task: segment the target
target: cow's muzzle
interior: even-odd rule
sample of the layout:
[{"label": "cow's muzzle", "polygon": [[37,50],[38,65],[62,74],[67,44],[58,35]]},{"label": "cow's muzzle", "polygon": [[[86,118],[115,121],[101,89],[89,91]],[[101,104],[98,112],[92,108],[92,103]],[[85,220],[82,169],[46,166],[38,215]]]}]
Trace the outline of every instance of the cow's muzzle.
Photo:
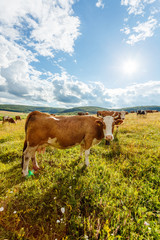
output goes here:
[{"label": "cow's muzzle", "polygon": [[106,138],[107,141],[112,141],[114,139],[113,135],[107,135]]}]

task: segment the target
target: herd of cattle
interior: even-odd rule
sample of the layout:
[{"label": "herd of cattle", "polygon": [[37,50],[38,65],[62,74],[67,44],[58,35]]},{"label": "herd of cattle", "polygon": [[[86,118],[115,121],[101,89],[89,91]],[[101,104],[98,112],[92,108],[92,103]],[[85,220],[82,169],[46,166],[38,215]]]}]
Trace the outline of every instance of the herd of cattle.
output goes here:
[{"label": "herd of cattle", "polygon": [[15,120],[11,117],[7,116],[3,116],[2,123],[3,124],[6,122],[12,123],[16,123],[17,120],[21,120],[21,117],[19,116],[15,116]]},{"label": "herd of cattle", "polygon": [[[25,124],[25,138],[23,150],[22,161],[22,170],[23,176],[28,176],[28,170],[29,160],[32,159],[33,167],[34,171],[39,169],[36,159],[36,152],[44,152],[47,145],[49,145],[55,148],[64,149],[72,147],[80,144],[80,159],[84,151],[85,157],[85,163],[87,167],[89,164],[89,158],[90,150],[92,146],[100,143],[102,139],[105,139],[106,144],[114,139],[113,132],[116,125],[118,129],[118,126],[124,122],[125,116],[129,112],[123,111],[120,112],[116,111],[98,111],[96,116],[90,115],[87,113],[80,113],[76,116],[56,116],[53,114],[43,113],[38,111],[34,111],[28,114]],[[6,122],[12,123],[16,123],[17,120],[21,120],[20,116],[15,116],[15,120],[7,116],[4,116],[2,124]],[[137,115],[141,114],[145,115],[148,111],[138,110]]]},{"label": "herd of cattle", "polygon": [[[124,116],[130,112],[124,111],[119,112],[113,111],[97,111],[97,117],[101,116],[102,117],[116,115],[116,116],[121,115],[121,119],[124,119]],[[2,123],[3,125],[6,122],[12,123],[16,123],[17,120],[21,120],[21,117],[16,115],[14,120],[12,117],[7,116],[3,116]],[[135,111],[131,111],[130,113],[136,113],[138,115],[146,115],[148,113],[154,113],[159,111],[157,110],[139,110]],[[89,115],[89,113],[87,112],[78,112],[79,117],[80,116]],[[55,114],[51,114],[52,116],[56,116]]]}]

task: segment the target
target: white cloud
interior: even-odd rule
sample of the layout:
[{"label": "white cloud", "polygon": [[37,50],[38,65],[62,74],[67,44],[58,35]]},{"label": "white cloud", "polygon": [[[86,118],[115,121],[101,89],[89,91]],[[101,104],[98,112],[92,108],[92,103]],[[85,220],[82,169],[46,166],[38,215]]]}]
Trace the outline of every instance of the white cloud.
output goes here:
[{"label": "white cloud", "polygon": [[0,5],[0,84],[1,99],[3,103],[6,96],[6,101],[11,103],[20,102],[42,104],[54,101],[53,94],[54,87],[50,79],[54,77],[50,72],[44,73],[36,70],[32,65],[33,62],[38,62],[38,56],[54,58],[57,52],[61,51],[72,54],[74,50],[74,43],[80,34],[79,30],[80,22],[79,18],[75,16],[72,7],[75,1],[73,0],[25,0],[27,1],[19,0],[12,1],[10,0],[1,0]]},{"label": "white cloud", "polygon": [[104,8],[104,5],[103,0],[98,0],[96,3],[96,7],[101,8],[99,7]]},{"label": "white cloud", "polygon": [[2,0],[0,3],[0,21],[1,25],[0,32],[3,36],[8,37],[9,39],[22,41],[21,44],[25,41],[26,44],[35,48],[35,50],[41,55],[54,57],[53,51],[60,50],[69,53],[73,53],[74,42],[78,37],[80,35],[79,30],[80,22],[79,18],[73,15],[72,4],[75,2],[72,0],[68,0],[64,1],[60,0],[50,0],[46,1],[40,0],[25,0],[27,1],[19,0],[15,0],[14,2],[10,0]]},{"label": "white cloud", "polygon": [[[126,17],[124,20],[124,25],[123,29],[119,30],[121,31],[125,34],[128,35],[128,39],[126,41],[127,44],[133,45],[138,42],[140,41],[144,41],[146,38],[154,36],[155,32],[155,29],[160,26],[158,21],[158,17],[156,18],[154,16],[160,12],[157,9],[157,1],[153,0],[121,0],[121,5],[126,6],[129,17],[126,22]],[[139,20],[136,23],[136,27],[134,23],[135,19],[136,21]]]},{"label": "white cloud", "polygon": [[121,0],[121,5],[127,6],[128,8],[127,10],[129,14],[133,14],[137,15],[145,13],[144,12],[145,6],[149,4],[151,4],[155,2],[155,0]]},{"label": "white cloud", "polygon": [[144,41],[146,38],[151,37],[155,34],[154,33],[155,30],[158,26],[158,21],[152,17],[149,17],[148,21],[142,23],[138,23],[138,25],[129,30],[128,28],[126,32],[124,28],[125,35],[126,34],[130,34],[127,41],[126,42],[131,45],[133,45],[138,42],[140,41]]},{"label": "white cloud", "polygon": [[[2,71],[3,79],[3,84],[0,88],[1,93],[0,101],[4,103],[25,104],[58,107],[66,107],[68,108],[76,106],[100,106],[108,108],[124,107],[140,105],[159,105],[160,97],[160,81],[151,81],[141,84],[134,84],[125,88],[111,89],[106,88],[102,83],[98,82],[91,82],[87,84],[77,80],[74,76],[70,75],[64,71],[54,74],[46,73],[44,81],[42,74],[41,76],[39,72],[36,72],[32,69],[28,70],[24,63],[20,62],[14,63],[14,65],[10,67],[10,71]],[[26,73],[27,71],[32,73],[30,79]],[[24,73],[20,70],[24,68]],[[19,76],[18,72],[20,72],[22,76]],[[11,77],[12,79],[12,85],[11,82]]]}]

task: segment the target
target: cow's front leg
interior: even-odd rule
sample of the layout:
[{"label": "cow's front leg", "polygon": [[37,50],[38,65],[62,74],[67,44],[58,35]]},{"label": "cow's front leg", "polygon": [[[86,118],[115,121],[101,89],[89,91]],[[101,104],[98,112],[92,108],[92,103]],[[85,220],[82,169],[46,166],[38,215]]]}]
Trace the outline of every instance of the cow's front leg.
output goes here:
[{"label": "cow's front leg", "polygon": [[80,148],[80,158],[84,157],[83,156],[84,147],[81,145]]},{"label": "cow's front leg", "polygon": [[88,166],[89,166],[89,159],[90,149],[86,150],[85,151],[85,165]]}]

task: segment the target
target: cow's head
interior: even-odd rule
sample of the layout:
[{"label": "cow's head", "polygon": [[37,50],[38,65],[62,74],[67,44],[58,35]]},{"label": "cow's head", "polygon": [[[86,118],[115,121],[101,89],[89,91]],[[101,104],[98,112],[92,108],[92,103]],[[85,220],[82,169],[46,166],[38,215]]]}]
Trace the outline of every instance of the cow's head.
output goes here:
[{"label": "cow's head", "polygon": [[121,119],[124,120],[125,118],[126,111],[125,113],[125,111],[121,111]]},{"label": "cow's head", "polygon": [[97,120],[97,123],[101,125],[102,125],[103,128],[104,138],[109,141],[114,139],[113,135],[114,121],[114,117],[110,116],[106,116],[101,120]]}]

